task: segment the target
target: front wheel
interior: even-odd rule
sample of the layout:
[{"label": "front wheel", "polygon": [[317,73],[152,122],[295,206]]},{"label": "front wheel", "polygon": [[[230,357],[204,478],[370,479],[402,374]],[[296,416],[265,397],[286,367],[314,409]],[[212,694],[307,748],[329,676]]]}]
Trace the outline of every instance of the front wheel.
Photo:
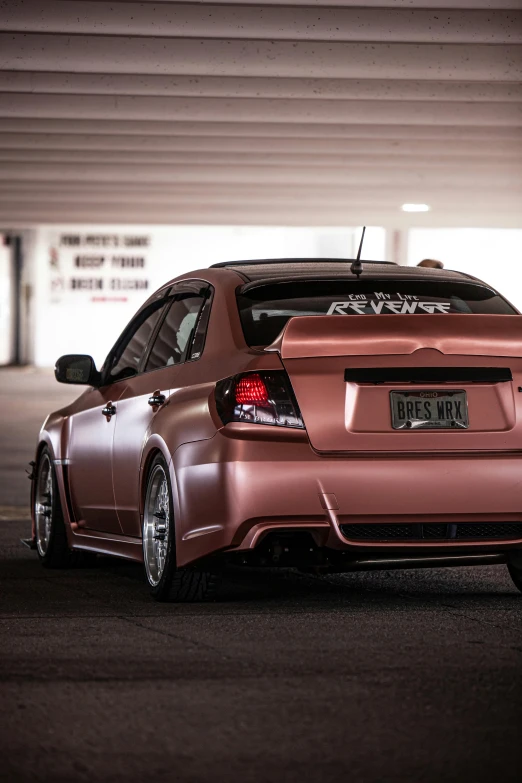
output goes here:
[{"label": "front wheel", "polygon": [[75,557],[69,548],[52,457],[49,450],[46,446],[40,454],[36,470],[34,498],[35,541],[39,559],[43,566],[47,568],[65,568],[74,564]]},{"label": "front wheel", "polygon": [[218,585],[218,575],[208,570],[194,568],[178,569],[176,565],[175,534],[172,493],[168,468],[163,456],[159,455],[154,459],[149,472],[144,507],[143,530],[143,549],[145,572],[152,596],[156,601],[189,602],[208,600],[212,598]]}]

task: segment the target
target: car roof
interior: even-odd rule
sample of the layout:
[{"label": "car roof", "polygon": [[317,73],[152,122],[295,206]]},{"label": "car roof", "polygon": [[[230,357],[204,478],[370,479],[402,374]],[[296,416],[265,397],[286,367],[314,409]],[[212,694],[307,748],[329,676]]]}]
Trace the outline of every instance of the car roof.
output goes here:
[{"label": "car roof", "polygon": [[[244,280],[242,291],[261,285],[277,282],[316,279],[355,278],[350,269],[353,259],[296,259],[267,259],[247,261],[223,262],[212,266],[211,268],[225,268],[238,274]],[[361,278],[380,279],[398,279],[448,281],[466,280],[481,283],[479,280],[463,273],[442,269],[406,266],[402,266],[391,262],[371,261],[364,260]]]}]

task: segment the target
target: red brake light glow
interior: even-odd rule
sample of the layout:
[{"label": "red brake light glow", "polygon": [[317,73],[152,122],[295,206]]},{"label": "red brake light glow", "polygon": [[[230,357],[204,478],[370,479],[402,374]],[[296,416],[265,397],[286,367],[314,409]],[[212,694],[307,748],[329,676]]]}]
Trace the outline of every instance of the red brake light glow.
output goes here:
[{"label": "red brake light glow", "polygon": [[236,405],[255,405],[263,407],[269,406],[269,397],[267,388],[265,383],[258,373],[253,373],[241,378],[238,383],[235,390]]},{"label": "red brake light glow", "polygon": [[288,378],[284,370],[262,370],[257,372],[249,372],[228,377],[217,382],[215,392],[215,401],[218,414],[224,425],[233,422],[305,429],[304,424]]}]

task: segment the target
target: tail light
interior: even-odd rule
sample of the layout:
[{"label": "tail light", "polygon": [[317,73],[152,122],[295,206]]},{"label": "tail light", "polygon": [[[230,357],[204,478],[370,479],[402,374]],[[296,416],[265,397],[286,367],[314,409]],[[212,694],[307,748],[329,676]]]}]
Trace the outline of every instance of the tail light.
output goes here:
[{"label": "tail light", "polygon": [[304,424],[288,378],[284,371],[261,371],[238,375],[219,381],[216,386],[215,396],[218,413],[224,424],[231,422],[240,422],[271,425],[281,427],[304,428]]}]

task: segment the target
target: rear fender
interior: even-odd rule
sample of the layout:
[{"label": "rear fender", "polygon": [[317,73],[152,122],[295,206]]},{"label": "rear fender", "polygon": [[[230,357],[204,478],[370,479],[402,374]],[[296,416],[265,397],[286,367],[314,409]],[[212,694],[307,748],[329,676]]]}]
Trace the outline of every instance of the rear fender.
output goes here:
[{"label": "rear fender", "polygon": [[[174,520],[181,520],[181,507],[179,497],[179,489],[172,456],[166,443],[158,434],[153,434],[147,442],[142,455],[140,474],[140,516],[143,521],[145,497],[146,493],[148,472],[153,461],[158,454],[161,454],[167,463],[171,485],[174,509]],[[180,525],[175,523],[176,547],[176,551],[180,552],[181,538]]]},{"label": "rear fender", "polygon": [[145,445],[142,454],[140,466],[140,475],[139,479],[140,485],[140,516],[143,516],[145,496],[147,483],[147,478],[150,466],[157,454],[161,454],[169,467],[172,460],[170,452],[166,442],[159,434],[155,433],[150,436]]}]

